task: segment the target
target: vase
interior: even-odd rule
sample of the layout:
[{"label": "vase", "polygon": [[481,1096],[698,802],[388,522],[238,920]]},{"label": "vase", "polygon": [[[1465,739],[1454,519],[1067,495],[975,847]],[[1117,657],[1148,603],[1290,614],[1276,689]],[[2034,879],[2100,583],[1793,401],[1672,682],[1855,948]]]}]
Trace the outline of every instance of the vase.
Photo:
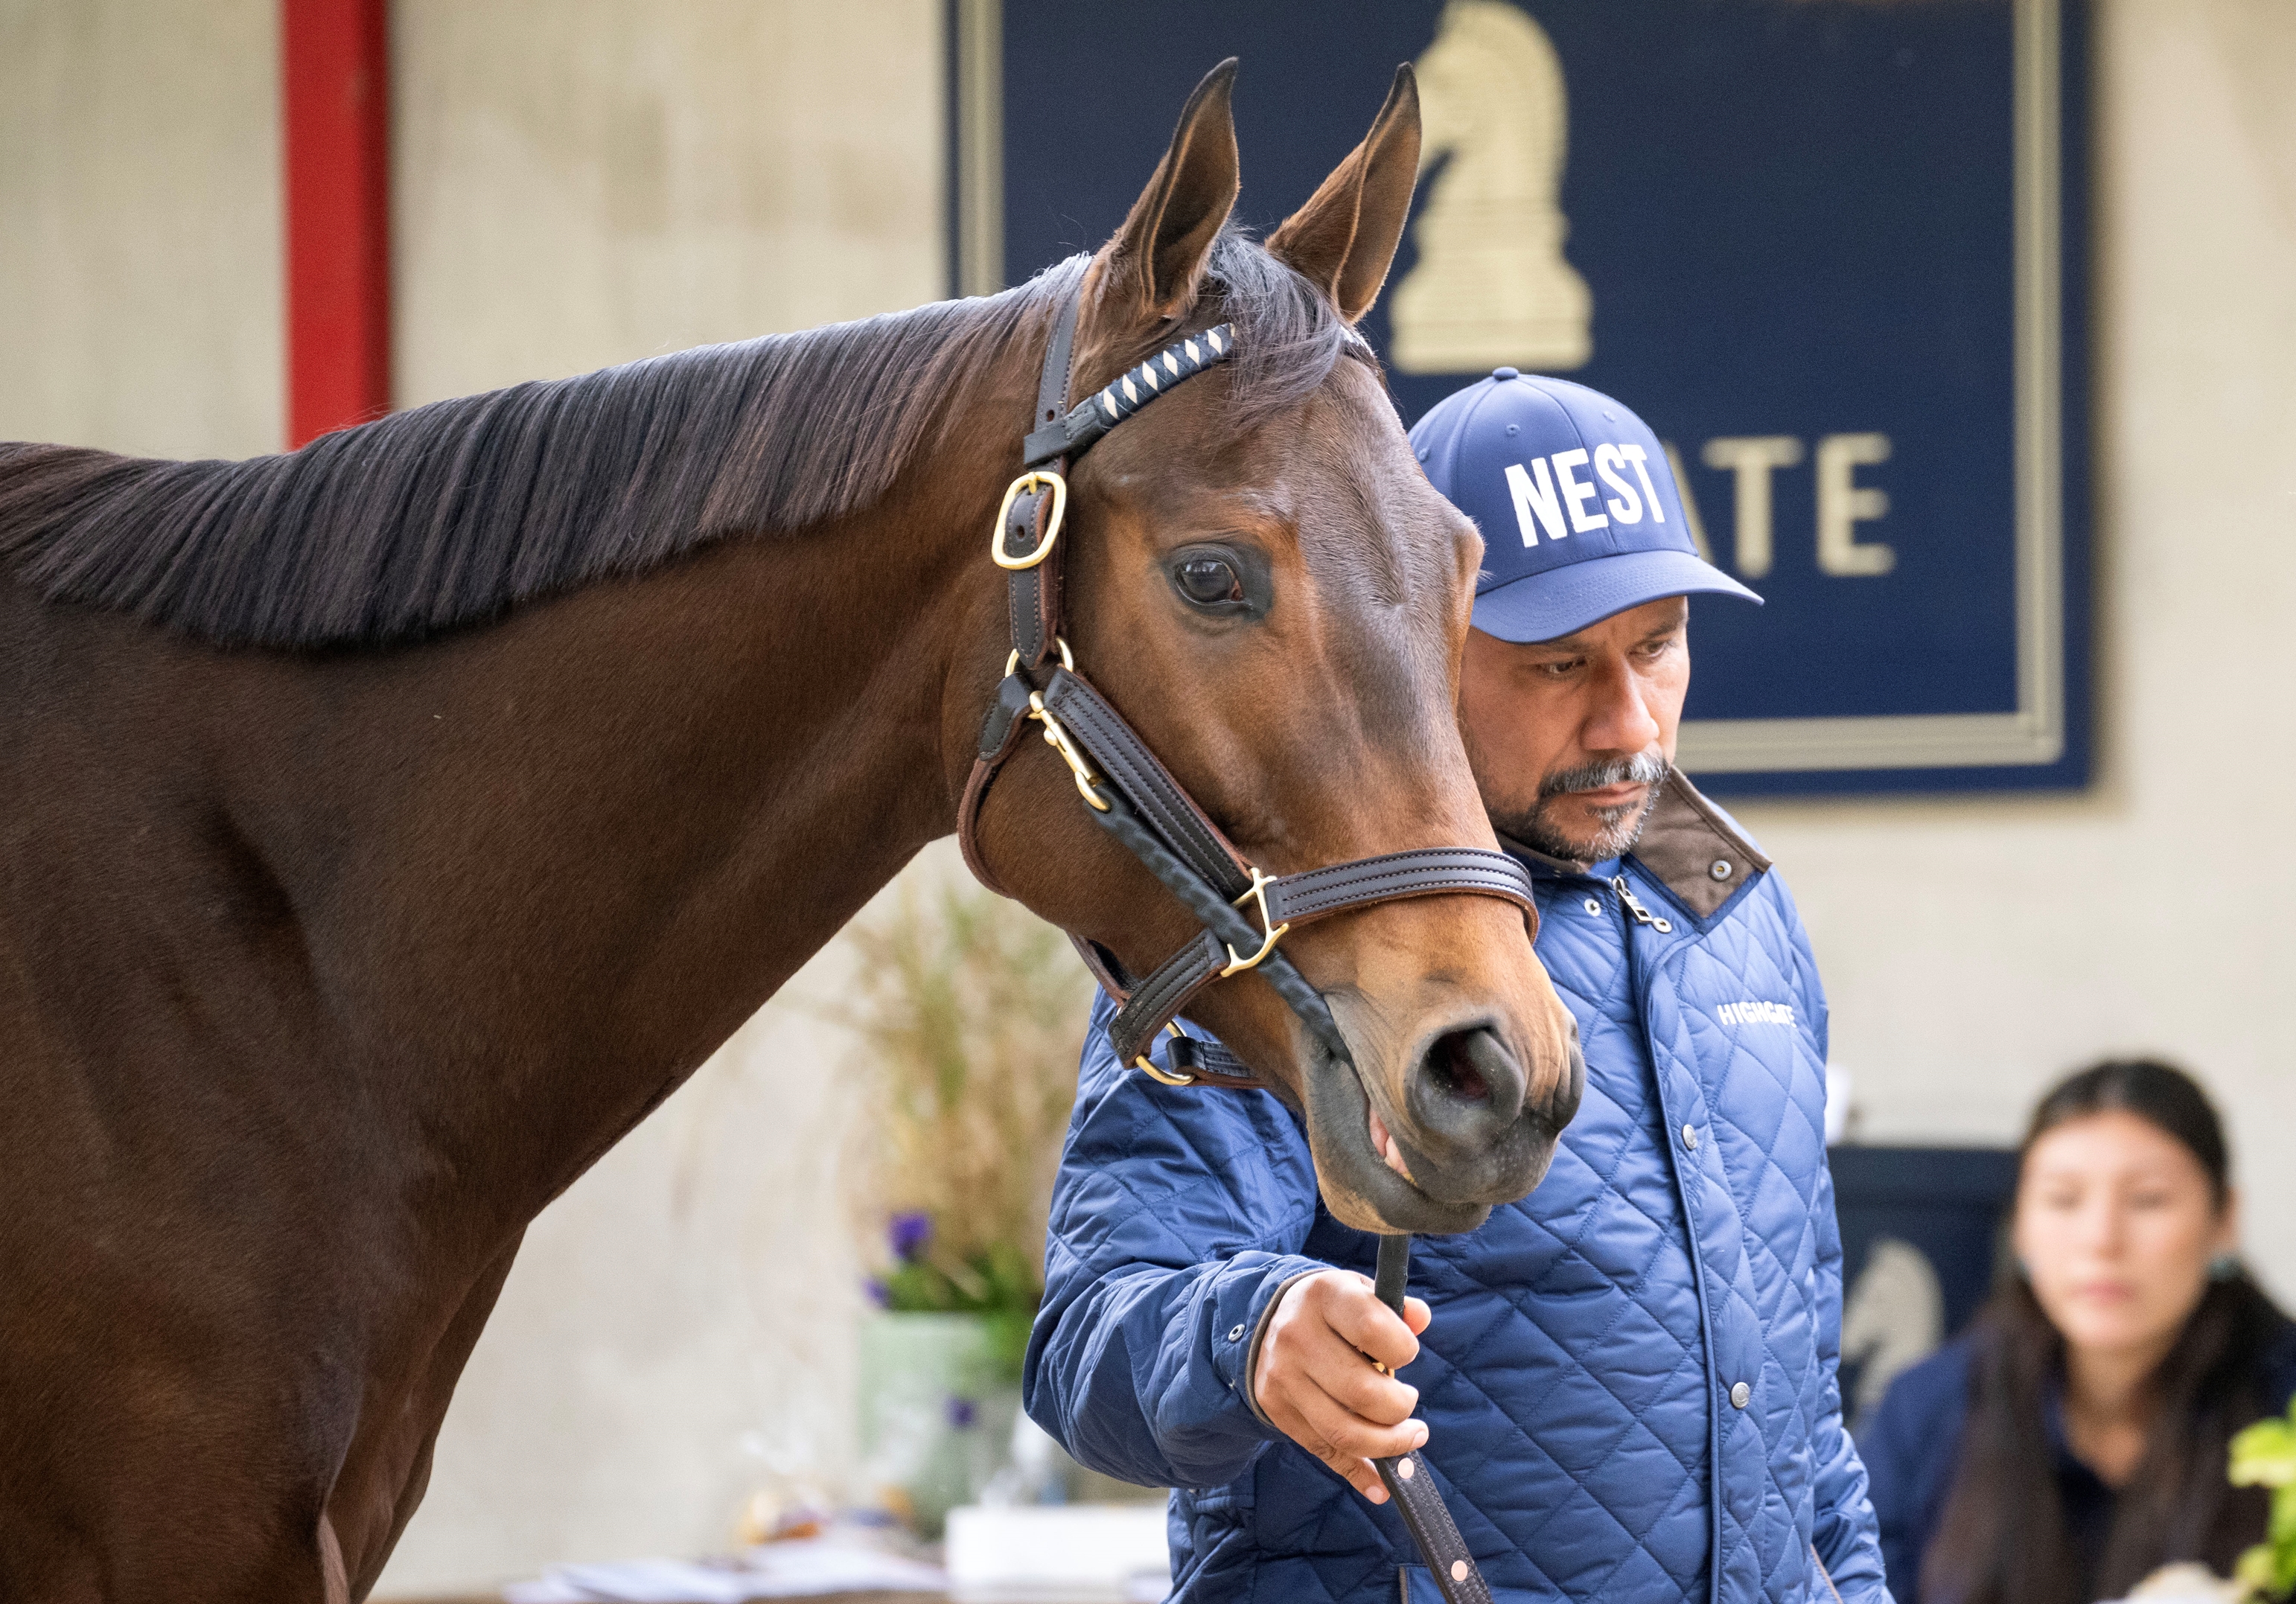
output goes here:
[{"label": "vase", "polygon": [[877,1496],[929,1541],[941,1537],[948,1509],[976,1500],[1003,1463],[1020,1403],[1018,1385],[1011,1379],[989,1319],[974,1313],[883,1313],[870,1316],[861,1330],[859,1376],[860,1443],[863,1481]]}]

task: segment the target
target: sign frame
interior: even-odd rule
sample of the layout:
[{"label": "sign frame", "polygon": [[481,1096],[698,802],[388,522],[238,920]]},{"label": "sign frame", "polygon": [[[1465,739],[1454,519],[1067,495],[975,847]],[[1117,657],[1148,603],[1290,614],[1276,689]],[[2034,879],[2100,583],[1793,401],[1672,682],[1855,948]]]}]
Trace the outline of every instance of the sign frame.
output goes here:
[{"label": "sign frame", "polygon": [[[2079,790],[2091,782],[2093,702],[2089,558],[2087,286],[2087,0],[2007,0],[2013,50],[2013,557],[2014,705],[2011,710],[1685,720],[1677,760],[1712,792],[1744,796],[1979,790]],[[1004,6],[1001,0],[947,0],[949,272],[955,294],[990,294],[1005,287]]]}]

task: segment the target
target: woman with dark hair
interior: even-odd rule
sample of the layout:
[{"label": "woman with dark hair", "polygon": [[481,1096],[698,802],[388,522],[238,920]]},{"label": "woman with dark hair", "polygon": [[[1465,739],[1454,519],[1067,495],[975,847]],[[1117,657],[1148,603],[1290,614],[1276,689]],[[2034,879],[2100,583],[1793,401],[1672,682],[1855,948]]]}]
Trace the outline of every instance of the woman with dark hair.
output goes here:
[{"label": "woman with dark hair", "polygon": [[2238,1428],[2284,1407],[2296,1384],[2296,1330],[2243,1269],[2237,1255],[2237,1207],[2221,1125],[2205,1093],[2183,1072],[2154,1061],[2105,1061],[2064,1080],[2038,1107],[2022,1146],[2013,1227],[2017,1268],[1964,1336],[1897,1379],[1857,1444],[1868,1467],[1890,1586],[1900,1604],[2087,1604],[2118,1598],[2161,1566],[2195,1559],[2227,1575],[2241,1551],[2264,1536],[2265,1491],[2226,1485],[2226,1444]]}]

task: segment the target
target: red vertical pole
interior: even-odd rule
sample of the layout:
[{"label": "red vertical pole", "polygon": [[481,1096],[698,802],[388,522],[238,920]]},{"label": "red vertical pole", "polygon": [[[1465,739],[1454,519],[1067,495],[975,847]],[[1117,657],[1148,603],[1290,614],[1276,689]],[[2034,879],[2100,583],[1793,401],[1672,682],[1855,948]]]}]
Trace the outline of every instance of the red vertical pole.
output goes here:
[{"label": "red vertical pole", "polygon": [[285,191],[288,445],[296,448],[321,433],[380,415],[389,409],[390,396],[388,0],[280,0]]}]

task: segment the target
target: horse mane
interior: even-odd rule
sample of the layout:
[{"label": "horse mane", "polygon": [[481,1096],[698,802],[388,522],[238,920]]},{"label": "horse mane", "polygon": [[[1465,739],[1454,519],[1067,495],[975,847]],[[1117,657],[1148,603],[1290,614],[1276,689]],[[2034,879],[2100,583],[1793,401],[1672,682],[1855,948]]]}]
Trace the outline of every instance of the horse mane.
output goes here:
[{"label": "horse mane", "polygon": [[[954,395],[1021,331],[1048,319],[1086,268],[1078,256],[1003,294],[668,356],[426,405],[321,437],[295,453],[237,461],[167,462],[66,446],[0,443],[0,565],[50,599],[127,612],[216,643],[298,648],[400,642],[498,617],[519,604],[610,576],[635,574],[726,536],[790,532],[864,510],[884,495],[910,461],[939,440]],[[1327,299],[1254,242],[1231,231],[1215,244],[1204,286],[1241,335],[1231,396],[1251,416],[1299,399],[1324,379],[1348,334]]]}]

